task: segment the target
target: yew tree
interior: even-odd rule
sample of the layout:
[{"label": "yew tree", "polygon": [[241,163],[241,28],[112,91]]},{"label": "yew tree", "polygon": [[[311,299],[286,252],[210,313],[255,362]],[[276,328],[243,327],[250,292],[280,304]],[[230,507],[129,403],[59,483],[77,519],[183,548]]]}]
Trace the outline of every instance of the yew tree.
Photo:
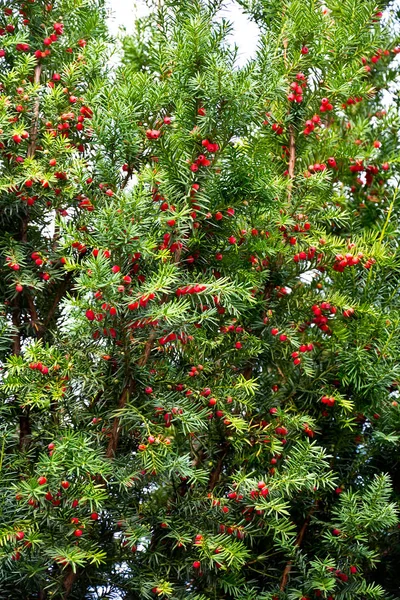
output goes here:
[{"label": "yew tree", "polygon": [[135,23],[135,33],[116,42],[108,36],[102,0],[7,0],[0,15],[0,249],[1,253],[0,598],[228,600],[392,600],[399,597],[400,410],[398,403],[400,334],[399,167],[399,105],[396,92],[399,17],[395,3],[362,0],[238,0],[242,12],[259,27],[258,53],[242,67],[220,0],[148,0],[149,14]]}]

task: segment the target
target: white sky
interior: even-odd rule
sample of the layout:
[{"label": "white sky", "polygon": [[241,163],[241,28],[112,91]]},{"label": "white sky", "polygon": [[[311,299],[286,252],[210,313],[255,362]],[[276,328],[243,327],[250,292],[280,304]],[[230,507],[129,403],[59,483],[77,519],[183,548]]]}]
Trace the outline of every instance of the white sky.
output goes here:
[{"label": "white sky", "polygon": [[[233,39],[239,48],[238,64],[244,64],[250,56],[254,56],[257,45],[258,37],[258,28],[252,23],[247,18],[242,12],[239,6],[230,0],[226,0],[224,9],[220,14],[230,21],[233,25],[234,30]],[[110,12],[109,25],[111,33],[115,35],[118,33],[120,27],[124,27],[128,33],[132,31],[135,16],[144,16],[148,10],[141,0],[108,0],[108,5]]]}]

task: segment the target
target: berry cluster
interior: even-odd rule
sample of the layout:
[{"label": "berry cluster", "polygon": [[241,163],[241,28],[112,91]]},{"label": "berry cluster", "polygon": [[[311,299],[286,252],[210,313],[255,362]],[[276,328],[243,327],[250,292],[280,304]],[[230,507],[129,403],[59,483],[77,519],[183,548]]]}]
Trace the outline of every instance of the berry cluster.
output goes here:
[{"label": "berry cluster", "polygon": [[146,135],[147,139],[154,139],[154,140],[159,138],[161,134],[161,132],[160,130],[152,129],[154,130],[149,129],[147,130],[146,131]]},{"label": "berry cluster", "polygon": [[320,108],[320,112],[325,112],[333,110],[333,106],[330,102],[328,98],[322,98]]},{"label": "berry cluster", "polygon": [[47,375],[49,372],[49,368],[41,363],[42,362],[37,362],[35,363],[31,363],[29,364],[29,368],[32,370],[37,370],[41,372],[42,374]]},{"label": "berry cluster", "polygon": [[312,245],[307,252],[303,251],[300,252],[294,255],[293,258],[294,262],[298,262],[308,260],[313,260],[315,256],[316,248]]},{"label": "berry cluster", "polygon": [[303,100],[303,91],[307,86],[307,81],[305,75],[302,73],[297,73],[296,78],[297,81],[295,81],[290,84],[290,88],[292,91],[288,94],[287,99],[291,102],[301,103]]},{"label": "berry cluster", "polygon": [[176,290],[176,294],[179,298],[179,296],[183,296],[189,294],[191,295],[200,293],[204,292],[207,288],[207,286],[202,284],[195,284],[197,285],[181,287]]},{"label": "berry cluster", "polygon": [[312,310],[314,317],[311,322],[316,325],[319,329],[325,333],[329,333],[330,331],[328,324],[329,315],[335,315],[338,309],[327,302],[323,302],[318,306],[316,304],[312,306]]},{"label": "berry cluster", "polygon": [[324,395],[321,399],[321,403],[325,404],[326,406],[330,407],[334,406],[335,402],[335,398],[331,396],[328,396]]},{"label": "berry cluster", "polygon": [[[199,169],[199,167],[209,167],[211,164],[211,160],[207,158],[204,154],[200,154],[194,162],[190,166],[190,170],[193,172],[197,172]],[[215,154],[219,149],[219,145],[215,143],[211,143],[209,140],[205,139],[202,142],[203,147],[211,154]]]},{"label": "berry cluster", "polygon": [[303,130],[303,134],[307,136],[308,135],[309,135],[314,131],[315,127],[321,124],[321,119],[319,115],[314,115],[313,117],[305,122],[305,129]]},{"label": "berry cluster", "polygon": [[291,357],[292,355],[294,365],[297,366],[301,364],[300,352],[301,353],[311,352],[315,349],[312,343],[308,343],[310,344],[304,344],[300,345],[299,350],[297,351],[292,352]]},{"label": "berry cluster", "polygon": [[140,299],[129,304],[128,305],[128,309],[131,310],[137,310],[139,307],[144,308],[147,306],[148,302],[154,300],[155,298],[155,294],[153,293],[148,293],[150,294],[145,294],[140,297]]},{"label": "berry cluster", "polygon": [[282,126],[277,123],[273,123],[271,127],[272,131],[279,135],[283,134],[284,129],[283,128]]},{"label": "berry cluster", "polygon": [[335,261],[333,265],[333,270],[339,272],[343,272],[345,268],[357,265],[360,261],[364,254],[360,253],[356,256],[349,253],[345,254],[346,255],[339,254],[335,256]]}]

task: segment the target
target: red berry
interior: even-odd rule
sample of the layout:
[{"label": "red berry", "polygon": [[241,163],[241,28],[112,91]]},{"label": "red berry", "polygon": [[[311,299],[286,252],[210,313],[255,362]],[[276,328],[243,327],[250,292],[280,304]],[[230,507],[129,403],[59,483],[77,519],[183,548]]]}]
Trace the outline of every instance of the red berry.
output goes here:
[{"label": "red berry", "polygon": [[20,541],[25,538],[25,533],[22,531],[18,531],[16,534],[16,539]]},{"label": "red berry", "polygon": [[44,476],[42,476],[38,478],[38,481],[37,479],[39,485],[43,485],[47,483],[47,478]]},{"label": "red berry", "polygon": [[61,487],[64,489],[68,489],[70,487],[70,483],[67,481],[65,480],[61,482]]},{"label": "red berry", "polygon": [[91,520],[98,520],[99,516],[100,515],[96,512],[91,513],[91,517],[90,515]]},{"label": "red berry", "polygon": [[77,537],[81,537],[83,535],[83,531],[80,529],[76,529],[74,532],[74,536]]},{"label": "red berry", "polygon": [[194,561],[193,564],[193,568],[198,569],[202,566],[201,565],[200,561]]}]

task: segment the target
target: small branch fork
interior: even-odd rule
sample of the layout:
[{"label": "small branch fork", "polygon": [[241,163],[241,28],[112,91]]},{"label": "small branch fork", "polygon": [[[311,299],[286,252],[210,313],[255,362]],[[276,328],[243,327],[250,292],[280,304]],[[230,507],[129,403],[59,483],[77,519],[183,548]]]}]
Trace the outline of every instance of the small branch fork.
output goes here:
[{"label": "small branch fork", "polygon": [[[295,546],[300,547],[302,543],[309,524],[311,517],[317,506],[316,502],[310,510],[297,537],[295,542]],[[293,562],[291,559],[287,563],[283,572],[280,585],[280,591],[284,591],[287,585]]]},{"label": "small branch fork", "polygon": [[[119,417],[115,417],[113,423],[110,437],[106,453],[106,458],[112,458],[115,456],[120,434],[120,421]],[[144,353],[138,362],[138,366],[143,367],[148,362],[156,335],[155,329],[153,330],[150,335],[145,345]],[[130,395],[135,388],[135,384],[134,380],[130,379],[123,390],[118,403],[118,408],[120,409],[124,408],[128,401]]]}]

